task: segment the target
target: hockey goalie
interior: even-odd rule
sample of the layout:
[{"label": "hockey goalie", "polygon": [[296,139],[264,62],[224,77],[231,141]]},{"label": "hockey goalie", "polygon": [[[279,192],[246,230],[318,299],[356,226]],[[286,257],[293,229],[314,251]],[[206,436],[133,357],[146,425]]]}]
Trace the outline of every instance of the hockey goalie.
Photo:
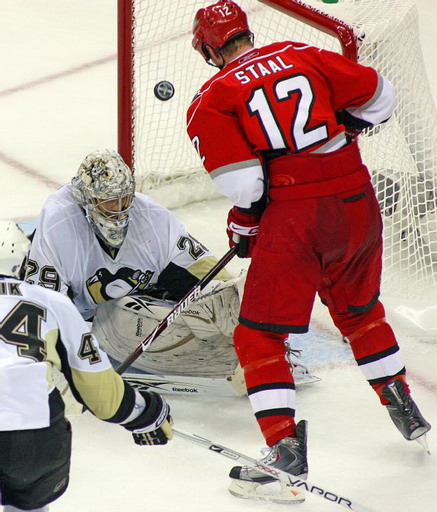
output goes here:
[{"label": "hockey goalie", "polygon": [[[171,212],[135,189],[135,179],[131,170],[116,151],[106,149],[96,151],[86,156],[72,180],[49,197],[43,207],[34,233],[25,271],[25,280],[60,292],[69,296],[85,320],[93,324],[93,329],[116,367],[133,351],[156,326],[217,262],[207,247],[193,237]],[[201,384],[216,384],[215,379],[236,384],[231,391],[245,392],[241,387],[242,379],[232,341],[232,334],[238,318],[244,275],[234,281],[226,271],[220,271],[208,289],[204,289],[200,300],[194,304],[157,339],[129,370],[142,385],[146,385],[143,374],[158,376],[157,390],[193,392],[192,379],[202,378]],[[162,389],[166,381],[171,387]],[[181,377],[165,379],[167,375]]]}]

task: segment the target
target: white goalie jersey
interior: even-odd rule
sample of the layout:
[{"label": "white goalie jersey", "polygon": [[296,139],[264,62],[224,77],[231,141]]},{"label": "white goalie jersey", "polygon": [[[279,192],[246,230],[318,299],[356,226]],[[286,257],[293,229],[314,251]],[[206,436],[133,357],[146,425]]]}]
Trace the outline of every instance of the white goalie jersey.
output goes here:
[{"label": "white goalie jersey", "polygon": [[[204,246],[190,235],[172,213],[147,196],[136,192],[130,215],[129,227],[123,245],[118,249],[108,247],[98,238],[88,222],[84,211],[74,198],[69,184],[49,197],[43,208],[33,240],[26,268],[26,281],[59,291],[71,298],[85,320],[91,320],[99,303],[133,294],[149,293],[158,289],[167,299],[180,300],[217,261]],[[217,279],[225,279],[229,277],[226,272],[222,272]]]}]

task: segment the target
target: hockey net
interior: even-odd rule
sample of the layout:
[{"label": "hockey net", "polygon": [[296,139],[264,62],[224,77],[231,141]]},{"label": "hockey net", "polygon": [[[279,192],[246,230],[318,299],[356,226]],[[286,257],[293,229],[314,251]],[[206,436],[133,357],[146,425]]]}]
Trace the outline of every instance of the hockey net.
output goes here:
[{"label": "hockey net", "polygon": [[[437,114],[425,72],[419,38],[417,9],[414,0],[340,0],[336,3],[308,0],[304,3],[297,0],[239,0],[239,4],[246,12],[258,46],[281,40],[301,41],[344,54],[348,57],[375,68],[392,82],[398,93],[397,109],[390,121],[361,135],[359,143],[366,163],[370,171],[384,218],[384,268],[383,291],[388,295],[437,304],[437,224],[436,220]],[[140,190],[154,197],[169,208],[217,196],[217,191],[202,167],[198,156],[185,132],[186,110],[194,94],[216,70],[205,64],[191,45],[193,20],[196,10],[213,2],[198,0],[161,0],[157,2],[143,2],[139,0],[119,0],[119,151],[134,168]],[[175,94],[165,101],[155,96],[155,87],[163,81],[171,82]],[[166,83],[159,86],[166,93]]]}]

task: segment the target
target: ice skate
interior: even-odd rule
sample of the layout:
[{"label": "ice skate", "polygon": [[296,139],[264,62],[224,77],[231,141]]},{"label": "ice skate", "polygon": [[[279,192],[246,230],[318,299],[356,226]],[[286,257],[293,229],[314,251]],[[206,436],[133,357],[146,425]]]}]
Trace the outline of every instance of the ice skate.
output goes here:
[{"label": "ice skate", "polygon": [[[252,467],[242,466],[236,466],[231,469],[230,476],[232,481],[229,487],[229,492],[236,497],[280,503],[302,503],[305,499],[305,492],[301,489],[277,480]],[[306,480],[308,474],[307,453],[306,449],[307,441],[307,423],[304,419],[296,425],[296,438],[287,437],[281,440],[270,449],[268,454],[260,462],[278,468],[302,479]]]},{"label": "ice skate", "polygon": [[391,418],[398,429],[407,440],[416,440],[429,454],[429,451],[426,440],[426,433],[431,429],[431,425],[424,419],[417,406],[410,395],[406,394],[403,383],[398,379],[383,388],[383,396],[391,402],[386,406]]},{"label": "ice skate", "polygon": [[302,350],[292,349],[289,343],[285,341],[286,356],[290,366],[296,386],[300,386],[315,383],[320,381],[321,379],[310,372],[307,366],[306,366],[299,360],[302,356]]}]

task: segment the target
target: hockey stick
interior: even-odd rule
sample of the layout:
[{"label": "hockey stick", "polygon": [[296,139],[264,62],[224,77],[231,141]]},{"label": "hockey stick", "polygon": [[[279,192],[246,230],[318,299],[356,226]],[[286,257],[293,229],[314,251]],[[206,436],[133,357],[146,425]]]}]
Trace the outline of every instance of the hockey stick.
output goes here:
[{"label": "hockey stick", "polygon": [[332,491],[313,484],[307,480],[303,480],[277,468],[265,464],[255,459],[226,447],[213,443],[209,440],[199,436],[173,427],[173,433],[178,437],[192,443],[203,447],[213,452],[243,464],[253,466],[261,472],[285,483],[296,487],[300,487],[309,492],[343,507],[356,512],[377,512],[376,510],[362,505]]},{"label": "hockey stick", "polygon": [[178,302],[174,308],[138,346],[133,351],[120,365],[116,370],[120,375],[124,373],[126,369],[132,365],[132,364],[153,342],[183,311],[189,304],[200,297],[200,292],[225,266],[236,254],[237,248],[234,246],[228,251],[206,275]]}]

